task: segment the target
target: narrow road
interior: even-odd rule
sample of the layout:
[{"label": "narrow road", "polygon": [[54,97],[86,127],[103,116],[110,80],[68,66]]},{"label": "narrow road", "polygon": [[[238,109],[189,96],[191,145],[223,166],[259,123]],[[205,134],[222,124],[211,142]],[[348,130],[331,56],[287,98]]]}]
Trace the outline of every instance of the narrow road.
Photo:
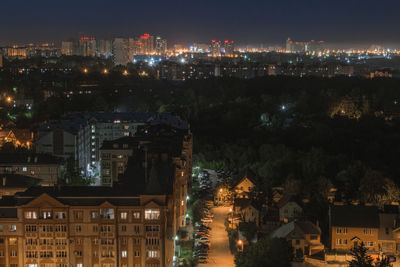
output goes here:
[{"label": "narrow road", "polygon": [[224,221],[228,214],[230,207],[216,207],[212,209],[214,216],[214,220],[210,225],[212,229],[211,229],[210,233],[211,249],[209,256],[208,264],[200,264],[197,266],[203,267],[207,267],[211,266],[216,267],[235,267],[234,260],[234,256],[230,253],[228,235],[225,229]]}]

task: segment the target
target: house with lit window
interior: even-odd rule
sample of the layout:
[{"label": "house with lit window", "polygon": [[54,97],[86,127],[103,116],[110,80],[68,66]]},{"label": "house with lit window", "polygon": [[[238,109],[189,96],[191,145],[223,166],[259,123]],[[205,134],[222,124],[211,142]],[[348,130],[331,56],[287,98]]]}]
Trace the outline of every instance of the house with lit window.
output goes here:
[{"label": "house with lit window", "polygon": [[242,222],[250,222],[254,223],[258,227],[260,223],[260,211],[256,206],[250,199],[246,198],[238,198],[234,200],[233,208],[234,216],[234,217],[238,217]]},{"label": "house with lit window", "polygon": [[23,147],[29,149],[32,147],[33,141],[33,132],[32,132],[28,129],[16,129],[14,128],[12,129],[5,128],[0,130],[0,147],[2,147],[6,144],[11,144],[15,147]]},{"label": "house with lit window", "polygon": [[249,193],[255,188],[256,182],[256,176],[252,171],[248,169],[243,176],[243,178],[234,186],[233,190],[234,194],[234,198],[249,198]]},{"label": "house with lit window", "polygon": [[379,252],[379,244],[380,220],[378,208],[374,206],[354,205],[332,205],[329,210],[330,232],[330,243],[331,249],[342,251],[348,251],[356,245],[363,242],[371,254]]},{"label": "house with lit window", "polygon": [[320,252],[324,250],[324,246],[321,242],[321,229],[316,225],[309,221],[299,221],[295,220],[283,225],[274,231],[271,236],[274,238],[283,238],[287,240],[291,245],[295,254],[297,250],[301,250],[301,254],[304,255],[310,256]]}]

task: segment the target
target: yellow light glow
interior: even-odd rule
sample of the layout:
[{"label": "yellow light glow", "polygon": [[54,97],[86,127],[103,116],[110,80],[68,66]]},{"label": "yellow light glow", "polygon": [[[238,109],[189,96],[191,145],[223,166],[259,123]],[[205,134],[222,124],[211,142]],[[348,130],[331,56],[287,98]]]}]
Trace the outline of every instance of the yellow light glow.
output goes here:
[{"label": "yellow light glow", "polygon": [[88,73],[88,69],[86,67],[83,71],[84,73]]},{"label": "yellow light glow", "polygon": [[106,69],[104,69],[103,73],[106,74],[108,74],[108,70]]},{"label": "yellow light glow", "polygon": [[125,76],[129,74],[127,70],[124,70],[123,72],[123,76],[124,74]]},{"label": "yellow light glow", "polygon": [[7,97],[6,100],[9,104],[10,103],[12,102],[12,98],[11,97]]}]

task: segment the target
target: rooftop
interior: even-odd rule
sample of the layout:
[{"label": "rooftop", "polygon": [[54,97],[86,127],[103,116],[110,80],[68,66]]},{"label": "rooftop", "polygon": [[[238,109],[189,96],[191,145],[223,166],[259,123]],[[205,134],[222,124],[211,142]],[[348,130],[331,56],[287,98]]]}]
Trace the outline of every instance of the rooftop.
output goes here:
[{"label": "rooftop", "polygon": [[0,165],[4,165],[3,166],[8,164],[12,165],[19,164],[28,164],[26,165],[35,164],[60,164],[63,160],[59,158],[48,154],[26,153],[0,153]]},{"label": "rooftop", "polygon": [[363,228],[379,228],[379,221],[378,208],[373,206],[353,205],[339,205],[331,207],[331,225],[334,226],[346,227]]}]

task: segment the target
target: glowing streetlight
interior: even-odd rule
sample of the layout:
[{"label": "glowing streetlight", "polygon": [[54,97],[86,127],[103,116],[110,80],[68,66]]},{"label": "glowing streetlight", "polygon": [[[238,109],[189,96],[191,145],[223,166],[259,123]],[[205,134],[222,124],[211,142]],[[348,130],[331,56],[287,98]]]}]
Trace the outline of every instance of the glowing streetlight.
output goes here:
[{"label": "glowing streetlight", "polygon": [[243,241],[242,240],[238,240],[237,245],[238,243],[239,249],[239,251],[243,251]]},{"label": "glowing streetlight", "polygon": [[10,103],[12,102],[12,98],[11,97],[7,97],[6,100],[9,104]]},{"label": "glowing streetlight", "polygon": [[88,69],[86,67],[83,71],[84,73],[88,73]]},{"label": "glowing streetlight", "polygon": [[127,70],[124,70],[123,73],[123,75],[127,76],[129,74]]},{"label": "glowing streetlight", "polygon": [[108,74],[108,70],[106,69],[104,69],[103,73],[106,74]]}]

